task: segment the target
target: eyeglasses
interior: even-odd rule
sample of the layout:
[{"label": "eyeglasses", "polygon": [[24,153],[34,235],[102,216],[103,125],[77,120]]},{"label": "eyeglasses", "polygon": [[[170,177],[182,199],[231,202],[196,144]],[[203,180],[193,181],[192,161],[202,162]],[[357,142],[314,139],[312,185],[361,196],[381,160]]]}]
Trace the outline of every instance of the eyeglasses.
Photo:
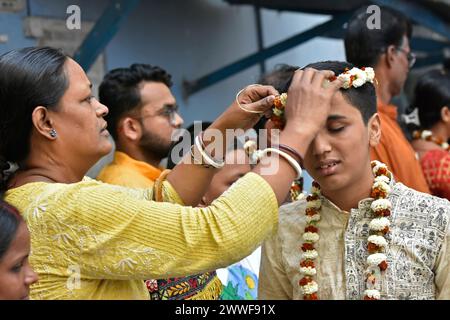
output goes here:
[{"label": "eyeglasses", "polygon": [[399,51],[403,52],[406,56],[407,60],[408,60],[409,68],[412,68],[414,65],[416,61],[416,56],[415,54],[411,52],[408,52],[404,49],[399,47],[395,48]]},{"label": "eyeglasses", "polygon": [[174,126],[176,125],[176,115],[179,114],[179,106],[175,104],[171,105],[164,105],[162,109],[160,111],[153,115],[149,115],[143,116],[138,118],[142,120],[146,118],[153,117],[162,116],[168,118],[171,125]]}]

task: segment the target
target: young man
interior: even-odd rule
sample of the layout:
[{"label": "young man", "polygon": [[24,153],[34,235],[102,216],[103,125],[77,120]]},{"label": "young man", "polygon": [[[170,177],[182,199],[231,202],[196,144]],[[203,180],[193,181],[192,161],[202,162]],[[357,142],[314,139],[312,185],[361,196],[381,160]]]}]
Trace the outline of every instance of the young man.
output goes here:
[{"label": "young man", "polygon": [[[116,144],[115,160],[101,171],[97,179],[107,183],[136,188],[150,188],[162,172],[158,166],[162,159],[167,157],[172,144],[172,133],[184,123],[179,115],[175,99],[170,90],[172,84],[171,77],[166,71],[159,67],[142,64],[135,64],[128,68],[116,69],[109,72],[105,77],[99,89],[100,101],[109,107],[109,113],[106,118],[112,136]],[[218,299],[221,291],[221,282],[214,271],[202,274],[176,278],[155,280],[147,280],[146,284],[152,300],[211,299]]]},{"label": "young man", "polygon": [[377,81],[375,87],[377,95],[378,112],[383,130],[379,144],[371,150],[371,156],[373,160],[378,160],[388,165],[397,180],[418,191],[430,193],[427,183],[413,149],[405,137],[397,121],[397,107],[390,102],[392,98],[400,94],[409,72],[415,61],[415,56],[411,51],[409,43],[411,36],[412,27],[406,18],[398,12],[382,7],[380,20],[380,29],[369,29],[366,24],[369,17],[365,7],[358,11],[349,22],[345,39],[345,45],[347,60],[358,67],[373,67],[377,76]]},{"label": "young man", "polygon": [[[313,188],[314,196],[281,207],[278,233],[263,244],[259,284],[259,299],[450,299],[450,203],[446,200],[415,191],[394,180],[381,163],[371,165],[370,150],[379,143],[381,132],[380,118],[376,113],[376,98],[374,85],[365,80],[361,86],[342,89],[333,97],[330,113],[326,122],[309,147],[304,158],[304,166],[321,188]],[[333,70],[337,76],[347,69],[352,69],[353,65],[343,62],[321,62],[308,66],[320,70]]]}]

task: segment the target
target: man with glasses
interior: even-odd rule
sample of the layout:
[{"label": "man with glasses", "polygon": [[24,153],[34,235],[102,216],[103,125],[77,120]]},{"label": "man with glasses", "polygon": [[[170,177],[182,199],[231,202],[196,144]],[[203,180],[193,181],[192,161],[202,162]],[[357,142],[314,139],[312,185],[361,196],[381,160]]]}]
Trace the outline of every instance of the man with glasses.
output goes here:
[{"label": "man with glasses", "polygon": [[172,94],[170,88],[172,84],[170,75],[161,68],[144,64],[134,64],[128,68],[121,68],[110,71],[105,77],[99,88],[99,100],[109,108],[109,113],[105,118],[108,123],[108,128],[116,144],[116,149],[114,161],[103,169],[97,179],[110,183],[124,185],[131,187],[144,188],[151,186],[161,173],[159,166],[160,162],[167,156],[172,144],[171,137],[174,131],[183,124],[183,120],[178,113],[178,109],[175,98]]},{"label": "man with glasses", "polygon": [[345,48],[348,61],[360,67],[374,67],[376,78],[377,110],[381,120],[382,133],[379,145],[371,150],[372,160],[378,160],[388,165],[394,175],[396,180],[418,191],[430,193],[420,165],[412,147],[406,138],[397,120],[398,116],[397,106],[391,103],[392,98],[400,94],[407,78],[409,71],[414,65],[416,58],[411,51],[409,42],[411,38],[412,27],[409,21],[400,13],[385,7],[381,7],[380,28],[372,28],[368,23],[370,16],[367,12],[367,8],[363,7],[355,13],[348,23],[345,39]]}]

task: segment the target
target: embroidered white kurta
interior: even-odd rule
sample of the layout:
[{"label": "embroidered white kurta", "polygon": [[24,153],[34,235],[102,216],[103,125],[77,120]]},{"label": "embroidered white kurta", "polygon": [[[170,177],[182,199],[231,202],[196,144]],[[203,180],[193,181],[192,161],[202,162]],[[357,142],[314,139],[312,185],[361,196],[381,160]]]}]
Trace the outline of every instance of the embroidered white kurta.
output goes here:
[{"label": "embroidered white kurta", "polygon": [[[408,188],[400,183],[396,183],[389,197],[393,206],[391,218],[391,231],[386,237],[389,243],[387,254],[389,267],[383,274],[378,288],[381,292],[381,299],[450,299],[450,201],[421,193]],[[319,299],[362,299],[366,288],[365,277],[367,250],[367,239],[369,235],[369,224],[373,216],[370,209],[371,198],[360,201],[358,208],[346,213],[322,196],[322,219],[318,224],[320,239],[316,246],[319,256],[316,260]],[[278,233],[266,241],[263,246],[259,285],[259,299],[302,299],[303,295],[298,283],[302,276],[299,270],[302,253],[301,246],[306,221],[305,217],[306,201],[302,200],[280,207]]]}]

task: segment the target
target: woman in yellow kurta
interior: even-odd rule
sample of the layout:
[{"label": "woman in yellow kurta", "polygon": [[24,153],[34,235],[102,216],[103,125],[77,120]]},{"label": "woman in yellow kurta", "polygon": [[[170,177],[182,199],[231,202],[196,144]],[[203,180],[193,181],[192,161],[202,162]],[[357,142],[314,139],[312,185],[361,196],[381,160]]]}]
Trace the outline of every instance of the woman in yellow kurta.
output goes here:
[{"label": "woman in yellow kurta", "polygon": [[[277,225],[277,206],[285,198],[296,172],[288,161],[280,160],[273,155],[267,157],[268,163],[278,163],[275,171],[261,165],[240,180],[227,192],[208,207],[200,209],[190,207],[198,204],[216,170],[187,162],[179,165],[167,176],[167,181],[162,184],[163,203],[154,202],[154,190],[132,189],[109,185],[83,177],[89,168],[112,149],[104,118],[109,109],[92,97],[90,82],[81,67],[73,60],[53,48],[28,48],[10,52],[0,57],[0,174],[7,200],[22,212],[30,229],[32,248],[30,261],[41,280],[32,288],[31,297],[35,299],[149,299],[142,279],[161,278],[193,274],[226,266],[248,255]],[[337,91],[338,83],[322,89],[322,81],[333,73],[310,70],[298,72],[292,86],[308,88],[308,93],[293,95],[286,111],[289,121],[280,136],[280,143],[288,145],[303,154],[326,118],[331,97]],[[210,128],[224,133],[227,128],[249,128],[258,120],[259,115],[247,111],[266,111],[270,108],[277,93],[272,87],[254,86],[247,88]],[[20,170],[14,173],[11,163],[18,163]],[[312,109],[316,109],[314,115],[306,118]],[[302,122],[302,127],[295,125]]]}]

